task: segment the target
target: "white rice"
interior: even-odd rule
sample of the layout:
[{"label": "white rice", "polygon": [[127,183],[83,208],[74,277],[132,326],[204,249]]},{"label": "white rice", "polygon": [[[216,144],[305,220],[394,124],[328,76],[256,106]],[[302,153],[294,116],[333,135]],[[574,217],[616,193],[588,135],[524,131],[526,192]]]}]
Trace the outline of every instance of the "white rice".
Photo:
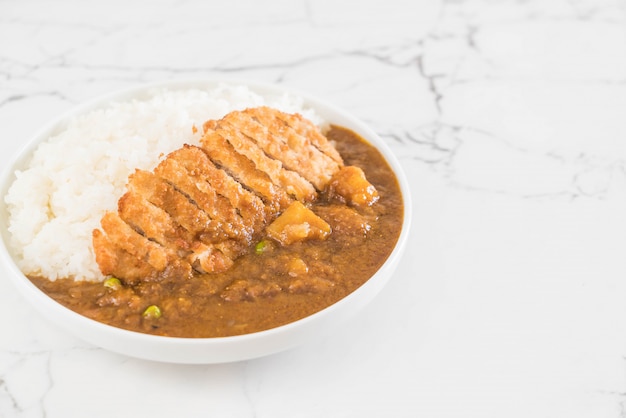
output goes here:
[{"label": "white rice", "polygon": [[[298,112],[318,124],[322,122],[312,109],[303,108],[301,99],[294,96],[262,97],[243,86],[223,85],[210,91],[192,89],[155,91],[146,99],[115,103],[79,116],[71,120],[64,131],[40,144],[26,168],[16,172],[16,178],[5,198],[9,213],[9,230],[12,235],[11,245],[20,268],[25,274],[45,277],[52,281],[61,278],[95,281],[104,279],[96,263],[91,239],[93,229],[98,228],[105,210],[116,210],[119,197],[124,193],[128,176],[136,169],[152,170],[163,156],[185,144],[198,144],[203,123],[207,120],[220,118],[230,111],[256,106],[267,105],[292,113]],[[195,126],[199,132],[193,132]]]}]

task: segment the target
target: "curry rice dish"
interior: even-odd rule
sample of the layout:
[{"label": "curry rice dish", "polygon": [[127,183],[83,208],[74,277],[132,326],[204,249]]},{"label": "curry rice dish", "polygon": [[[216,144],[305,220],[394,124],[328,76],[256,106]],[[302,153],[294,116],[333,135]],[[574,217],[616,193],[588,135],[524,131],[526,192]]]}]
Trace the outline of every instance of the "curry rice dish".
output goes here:
[{"label": "curry rice dish", "polygon": [[92,234],[93,252],[104,281],[77,281],[70,277],[54,280],[32,274],[28,277],[42,290],[60,303],[85,316],[118,327],[152,334],[183,337],[215,337],[243,334],[271,328],[297,320],[331,305],[356,289],[372,276],[389,255],[399,235],[403,216],[402,199],[395,176],[379,152],[353,132],[333,125],[324,133],[312,122],[296,113],[287,113],[264,105],[232,112],[203,124],[199,145],[186,145],[168,153],[153,170],[137,169],[128,178],[125,192],[117,201],[117,210],[106,211]]}]

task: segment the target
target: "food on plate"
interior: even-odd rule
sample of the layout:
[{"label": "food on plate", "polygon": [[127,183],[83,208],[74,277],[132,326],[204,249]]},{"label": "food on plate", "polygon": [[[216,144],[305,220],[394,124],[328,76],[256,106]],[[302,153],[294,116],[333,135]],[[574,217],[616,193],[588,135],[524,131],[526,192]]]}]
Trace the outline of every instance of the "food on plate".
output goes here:
[{"label": "food on plate", "polygon": [[[327,124],[295,98],[264,98],[242,88],[223,87],[218,96],[207,97],[203,91],[163,92],[147,100],[117,104],[88,114],[38,148],[29,166],[19,173],[5,200],[9,208],[13,249],[22,270],[41,289],[60,303],[86,316],[114,326],[152,334],[185,337],[214,337],[242,334],[272,328],[308,316],[348,295],[371,277],[389,255],[399,235],[403,216],[402,199],[395,176],[378,151],[349,129]],[[50,151],[66,150],[62,156]]]}]

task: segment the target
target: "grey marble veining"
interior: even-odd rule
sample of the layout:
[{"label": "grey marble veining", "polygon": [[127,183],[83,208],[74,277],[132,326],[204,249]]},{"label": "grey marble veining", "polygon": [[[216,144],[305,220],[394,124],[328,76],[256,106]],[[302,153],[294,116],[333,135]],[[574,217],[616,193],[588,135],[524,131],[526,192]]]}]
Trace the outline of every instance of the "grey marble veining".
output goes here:
[{"label": "grey marble veining", "polygon": [[40,126],[81,102],[111,91],[153,81],[209,77],[224,77],[275,83],[310,92],[355,114],[379,133],[393,149],[409,176],[415,205],[410,246],[395,277],[376,300],[339,333],[323,341],[251,362],[213,366],[184,366],[150,363],[106,352],[68,336],[23,302],[9,281],[0,276],[0,417],[218,416],[223,417],[442,417],[573,418],[626,417],[626,269],[623,256],[626,240],[626,3],[616,0],[558,0],[330,1],[108,1],[104,2],[4,0],[0,2],[0,155],[4,164]]}]

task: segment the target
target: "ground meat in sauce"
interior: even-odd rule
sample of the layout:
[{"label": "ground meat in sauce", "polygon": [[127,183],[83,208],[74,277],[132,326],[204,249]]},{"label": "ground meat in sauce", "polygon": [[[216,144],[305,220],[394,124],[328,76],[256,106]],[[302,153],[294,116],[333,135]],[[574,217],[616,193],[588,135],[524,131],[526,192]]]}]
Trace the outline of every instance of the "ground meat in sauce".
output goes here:
[{"label": "ground meat in sauce", "polygon": [[[34,277],[30,279],[42,290],[60,303],[85,316],[118,327],[151,334],[181,337],[216,337],[243,334],[268,329],[300,319],[327,307],[357,289],[376,271],[389,255],[399,235],[403,217],[402,199],[396,178],[380,153],[351,131],[334,125],[327,134],[347,164],[362,168],[368,179],[376,188],[380,196],[379,201],[370,207],[355,209],[322,196],[312,207],[313,211],[330,225],[333,231],[326,240],[309,240],[282,246],[269,239],[236,260],[232,268],[224,272],[198,275],[183,281],[145,282],[108,288],[101,283],[77,282],[70,279],[52,281]],[[145,318],[142,314],[151,305],[159,306],[161,313],[159,318]]]}]

